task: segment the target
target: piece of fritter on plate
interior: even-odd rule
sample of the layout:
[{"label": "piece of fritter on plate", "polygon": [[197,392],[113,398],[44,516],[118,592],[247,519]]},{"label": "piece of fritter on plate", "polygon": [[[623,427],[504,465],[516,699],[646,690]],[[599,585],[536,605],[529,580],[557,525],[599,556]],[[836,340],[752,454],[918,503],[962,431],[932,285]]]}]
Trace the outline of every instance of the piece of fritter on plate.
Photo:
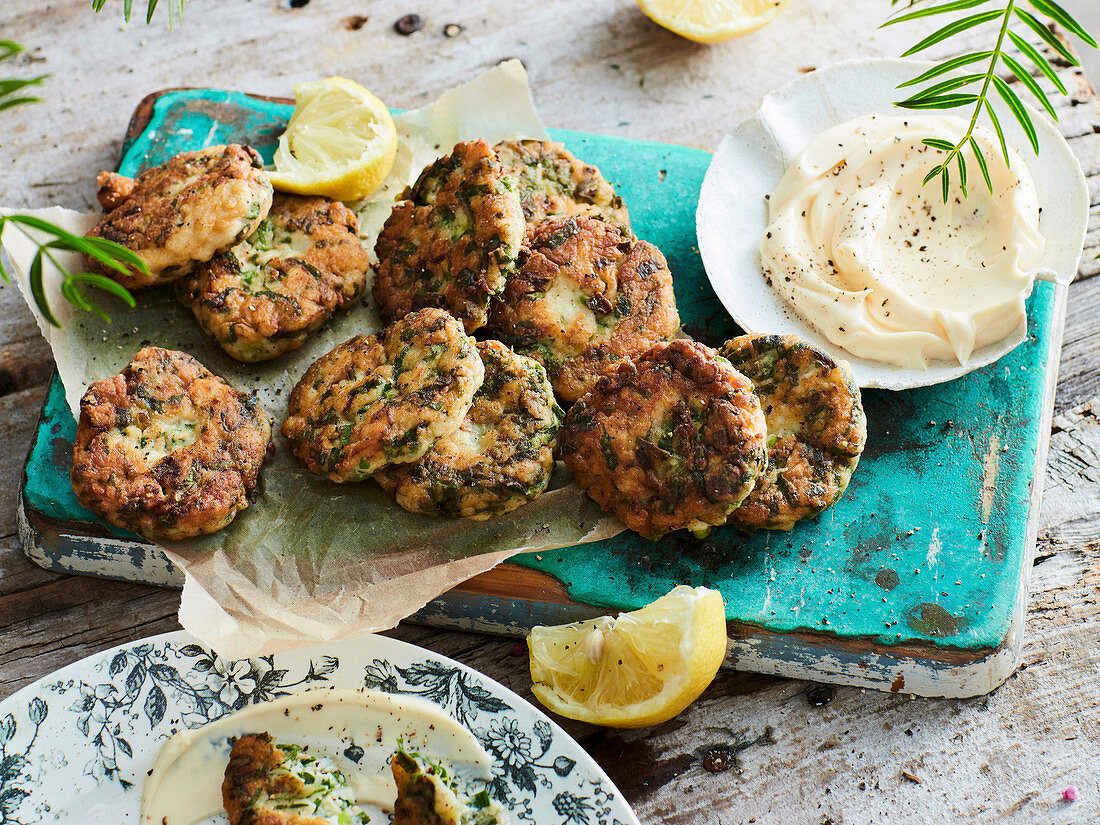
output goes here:
[{"label": "piece of fritter on plate", "polygon": [[671,273],[661,252],[651,244],[636,239],[628,231],[592,217],[576,216],[545,219],[530,229],[517,273],[510,279],[502,296],[491,304],[490,334],[545,365],[560,401],[571,404],[594,386],[598,378],[622,361],[645,353],[656,343],[673,337],[679,324]]},{"label": "piece of fritter on plate", "polygon": [[341,203],[319,197],[277,194],[267,217],[249,237],[210,260],[176,282],[177,296],[190,307],[203,329],[215,338],[227,353],[238,360],[248,362],[267,360],[298,348],[324,325],[334,312],[355,303],[364,290],[370,257],[358,237],[358,222],[353,212]]},{"label": "piece of fritter on plate", "polygon": [[70,479],[79,503],[108,522],[151,539],[181,539],[218,530],[229,524],[239,511],[247,507],[271,438],[271,420],[251,395],[240,393],[189,355],[153,346],[141,349],[121,373],[91,384],[81,400]]},{"label": "piece of fritter on plate", "polygon": [[619,365],[568,411],[561,435],[561,454],[577,481],[602,508],[613,512],[631,529],[654,540],[678,528],[701,532],[724,523],[751,491],[767,463],[765,419],[750,381],[710,348],[696,342],[681,339],[657,345],[640,358]]},{"label": "piece of fritter on plate", "polygon": [[509,817],[497,801],[491,799],[487,790],[482,790],[464,801],[459,799],[455,784],[444,767],[430,762],[419,754],[410,754],[400,749],[391,758],[391,768],[397,789],[397,798],[394,806],[393,825],[508,825]]},{"label": "piece of fritter on plate", "polygon": [[438,440],[432,448],[417,461],[393,465],[377,470],[373,477],[405,510],[430,516],[450,516],[482,520],[514,510],[541,494],[549,482],[554,466],[554,448],[563,413],[554,400],[553,391],[544,369],[534,360],[515,353],[498,341],[486,341],[476,344],[486,375],[460,428]]},{"label": "piece of fritter on plate", "polygon": [[796,336],[746,335],[729,340],[719,352],[752,381],[767,419],[769,466],[748,498],[732,515],[731,521],[747,529],[791,529],[800,520],[812,517],[839,501],[848,485],[867,439],[867,426],[860,393],[847,362],[837,361]]},{"label": "piece of fritter on plate", "polygon": [[490,299],[501,292],[514,269],[522,242],[525,225],[518,193],[489,144],[481,140],[457,144],[451,153],[427,167],[394,207],[374,246],[378,259],[372,294],[386,323],[422,307],[440,307],[462,320],[468,333],[485,325]]},{"label": "piece of fritter on plate", "polygon": [[291,441],[294,452],[313,471],[339,483],[365,480],[383,466],[418,460],[442,437],[459,429],[484,378],[484,368],[474,341],[455,318],[440,309],[422,309],[394,323],[375,335],[358,335],[321,357],[309,368],[292,391],[281,433]]},{"label": "piece of fritter on plate", "polygon": [[243,735],[234,742],[222,785],[223,804],[232,825],[366,825],[371,819],[356,804],[356,798],[345,777],[329,757],[311,755],[306,747],[290,744],[276,744],[270,735],[265,733]]},{"label": "piece of fritter on plate", "polygon": [[148,274],[132,269],[125,275],[91,258],[84,259],[89,271],[113,278],[128,288],[137,289],[172,282],[215,255],[249,236],[265,218],[272,204],[273,190],[258,153],[250,147],[230,143],[181,154],[130,179],[114,173],[100,173],[98,198],[106,212],[87,234],[114,241],[138,254],[148,266]]}]

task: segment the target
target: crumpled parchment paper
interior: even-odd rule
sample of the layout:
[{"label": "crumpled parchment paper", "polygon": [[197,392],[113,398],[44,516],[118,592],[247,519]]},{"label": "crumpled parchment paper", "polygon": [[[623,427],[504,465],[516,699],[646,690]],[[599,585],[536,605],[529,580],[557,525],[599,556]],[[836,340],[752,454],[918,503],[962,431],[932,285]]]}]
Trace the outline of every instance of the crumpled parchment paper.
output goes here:
[{"label": "crumpled parchment paper", "polygon": [[[519,552],[545,550],[608,538],[624,529],[617,519],[603,514],[571,480],[560,464],[548,491],[532,503],[508,515],[483,522],[420,517],[403,511],[373,482],[339,485],[310,474],[278,433],[275,454],[264,466],[257,500],[226,529],[212,536],[161,545],[170,559],[186,573],[179,617],[184,627],[225,657],[244,658],[392,627],[449,588]],[[242,391],[255,391],[279,429],[292,385],[315,359],[352,335],[377,331],[379,319],[369,297],[351,312],[340,315],[301,349],[264,364],[242,364],[226,356],[167,288],[138,293],[134,310],[104,294],[95,296],[113,318],[110,323],[74,308],[61,297],[57,271],[47,271],[46,290],[62,329],[49,326],[31,302],[26,273],[36,246],[10,226],[0,239],[14,266],[16,280],[52,348],[73,415],[88,384],[118,372],[145,343],[187,352]],[[543,138],[547,134],[535,112],[522,65],[512,60],[443,95],[433,104],[395,117],[401,146],[393,172],[379,193],[357,207],[363,242],[370,251],[397,194],[432,160],[448,152],[455,142],[472,139]],[[97,217],[56,207],[32,212],[75,233],[85,233]],[[63,266],[79,272],[76,256],[58,256]]]}]

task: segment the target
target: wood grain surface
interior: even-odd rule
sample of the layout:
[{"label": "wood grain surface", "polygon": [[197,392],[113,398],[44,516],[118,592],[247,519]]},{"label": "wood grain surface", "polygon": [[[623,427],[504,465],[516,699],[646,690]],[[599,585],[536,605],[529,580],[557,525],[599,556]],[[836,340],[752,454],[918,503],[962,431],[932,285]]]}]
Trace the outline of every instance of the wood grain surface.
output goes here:
[{"label": "wood grain surface", "polygon": [[[285,96],[294,82],[338,73],[360,80],[396,108],[421,105],[449,86],[510,56],[524,60],[542,117],[553,126],[714,148],[725,129],[753,110],[765,92],[809,69],[849,56],[897,55],[921,34],[908,26],[877,29],[889,7],[887,0],[796,0],[775,25],[747,38],[711,48],[685,42],[648,22],[629,0],[546,0],[538,5],[487,0],[314,0],[294,9],[284,0],[188,0],[182,26],[121,24],[121,2],[112,2],[97,19],[84,0],[1,0],[0,36],[25,43],[30,51],[12,63],[16,71],[51,74],[41,104],[0,114],[0,202],[5,206],[94,208],[95,172],[114,167],[125,120],[147,91],[174,86],[217,86]],[[1083,823],[1100,821],[1100,363],[1100,261],[1100,223],[1094,211],[1080,275],[1071,292],[1022,666],[1000,690],[975,701],[928,700],[733,673],[724,673],[684,715],[656,729],[623,733],[564,723],[607,770],[646,823]],[[0,594],[0,696],[99,649],[176,628],[177,591],[47,573],[29,563],[20,551],[14,519],[19,474],[51,369],[51,356],[15,289],[0,288]],[[461,660],[530,698],[525,654],[509,640],[403,626],[391,634]],[[1061,125],[1088,176],[1094,205],[1100,199],[1100,108],[1083,72],[1060,67],[1072,97],[1057,102]],[[411,11],[425,18],[425,29],[408,38],[395,33],[392,22]],[[1063,803],[1059,794],[1070,783],[1082,791],[1077,803]],[[456,38],[442,34],[449,22],[464,27]],[[977,31],[972,40],[987,48],[988,33]]]}]

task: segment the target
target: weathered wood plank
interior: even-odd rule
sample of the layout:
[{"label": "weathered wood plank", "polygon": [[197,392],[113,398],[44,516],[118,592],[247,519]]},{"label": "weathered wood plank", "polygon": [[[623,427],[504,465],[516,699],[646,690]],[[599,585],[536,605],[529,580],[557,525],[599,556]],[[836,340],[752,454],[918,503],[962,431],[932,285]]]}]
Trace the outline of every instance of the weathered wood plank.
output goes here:
[{"label": "weathered wood plank", "polygon": [[[338,72],[359,79],[394,106],[412,107],[506,56],[525,60],[542,116],[554,126],[714,148],[726,128],[754,109],[763,93],[805,70],[849,55],[895,55],[918,35],[911,27],[874,28],[888,8],[884,0],[818,0],[796,4],[779,22],[756,35],[718,47],[694,46],[655,27],[629,2],[594,0],[582,9],[554,0],[535,5],[472,0],[435,0],[411,8],[406,0],[326,0],[295,9],[275,0],[256,3],[189,0],[182,28],[119,26],[117,5],[97,21],[90,18],[86,0],[3,0],[4,34],[32,47],[16,64],[29,72],[53,72],[41,105],[4,114],[4,204],[93,208],[94,172],[114,166],[118,136],[138,99],[152,89],[181,85],[230,86],[266,94],[286,94],[294,82]],[[1088,822],[1100,819],[1100,669],[1095,652],[1100,646],[1100,523],[1096,508],[1100,435],[1097,416],[1100,376],[1096,355],[1100,296],[1100,211],[1095,208],[1080,276],[1071,293],[1038,555],[1033,577],[1023,668],[990,698],[958,702],[922,700],[738,674],[723,674],[685,715],[655,730],[622,734],[564,723],[609,771],[648,823]],[[33,567],[19,552],[12,515],[22,457],[41,401],[49,359],[14,289],[0,288],[0,371],[12,374],[11,389],[0,397],[0,624],[0,697],[64,664],[119,642],[174,628],[178,594],[134,585],[58,576]],[[403,626],[391,634],[460,659],[530,698],[526,655],[510,641]],[[1100,204],[1100,112],[1082,73],[1063,71],[1074,95],[1058,104],[1060,121],[1087,173],[1094,204]],[[425,29],[409,39],[394,34],[391,22],[411,10],[426,17]],[[1070,782],[1082,787],[1082,800],[1065,807],[1057,796]],[[352,14],[368,14],[367,24],[354,31],[343,24]],[[441,28],[454,21],[465,27],[459,37],[446,39]],[[93,72],[91,66],[130,67]]]}]

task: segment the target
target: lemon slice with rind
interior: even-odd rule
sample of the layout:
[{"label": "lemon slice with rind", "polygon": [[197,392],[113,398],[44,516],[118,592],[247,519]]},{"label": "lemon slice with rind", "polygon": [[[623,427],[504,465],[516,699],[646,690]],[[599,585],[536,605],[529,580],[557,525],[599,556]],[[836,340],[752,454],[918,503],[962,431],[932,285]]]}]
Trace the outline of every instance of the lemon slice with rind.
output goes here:
[{"label": "lemon slice with rind", "polygon": [[392,117],[382,101],[358,84],[343,78],[331,77],[321,81],[302,83],[295,86],[295,109],[276,151],[271,179],[275,189],[296,194],[319,195],[342,201],[353,201],[366,197],[378,189],[392,170],[397,147],[397,133]]},{"label": "lemon slice with rind", "polygon": [[717,591],[680,585],[651,604],[636,611],[561,626],[533,628],[528,639],[533,692],[543,705],[566,718],[612,727],[631,728],[659,724],[677,715],[701,694],[714,678],[726,653],[726,630],[723,599]]},{"label": "lemon slice with rind", "polygon": [[757,30],[772,21],[788,4],[791,0],[637,0],[644,14],[661,26],[691,40],[702,43],[716,43],[742,36]]}]

